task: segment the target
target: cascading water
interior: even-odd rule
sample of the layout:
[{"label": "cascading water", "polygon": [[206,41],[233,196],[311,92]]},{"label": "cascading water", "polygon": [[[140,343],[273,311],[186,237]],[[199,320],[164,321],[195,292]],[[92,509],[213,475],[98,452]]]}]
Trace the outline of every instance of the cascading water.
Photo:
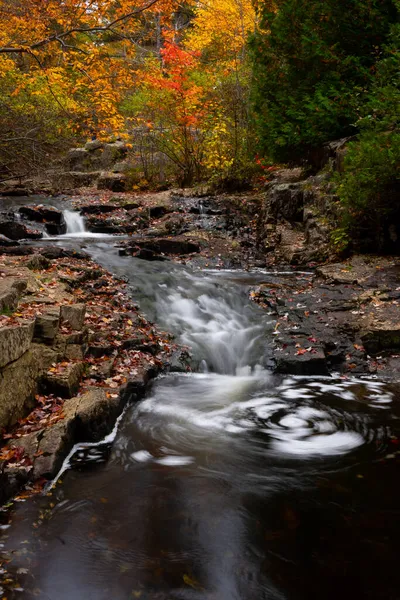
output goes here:
[{"label": "cascading water", "polygon": [[66,235],[70,236],[73,235],[77,235],[85,233],[86,231],[84,218],[80,214],[79,212],[75,211],[68,210],[64,210],[63,213],[64,218],[67,228]]},{"label": "cascading water", "polygon": [[[382,382],[340,379],[279,377],[268,371],[268,350],[275,324],[247,298],[247,273],[196,273],[168,262],[154,263],[121,256],[105,243],[86,245],[93,258],[130,283],[143,311],[191,347],[196,364],[207,364],[210,372],[169,374],[156,380],[146,398],[127,410],[112,443],[78,445],[63,467],[62,483],[54,485],[52,496],[31,501],[18,508],[15,522],[7,532],[13,567],[27,590],[9,598],[65,600],[126,600],[133,597],[154,600],[330,600],[395,598],[399,587],[387,583],[397,568],[398,533],[391,527],[397,496],[393,454],[389,454],[390,441],[400,422],[393,403],[394,391]],[[381,531],[376,529],[373,521],[387,522],[383,555]],[[365,549],[353,541],[354,534],[365,541]]]}]

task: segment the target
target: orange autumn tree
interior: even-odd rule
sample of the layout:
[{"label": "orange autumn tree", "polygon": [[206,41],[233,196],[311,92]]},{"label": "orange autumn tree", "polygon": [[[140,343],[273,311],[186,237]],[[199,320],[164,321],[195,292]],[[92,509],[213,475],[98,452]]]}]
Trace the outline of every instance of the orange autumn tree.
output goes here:
[{"label": "orange autumn tree", "polygon": [[153,149],[161,150],[178,168],[179,180],[187,183],[203,177],[214,181],[239,177],[249,168],[252,144],[249,135],[248,103],[250,72],[246,48],[248,36],[255,29],[256,17],[251,0],[205,0],[192,6],[192,17],[188,29],[178,33],[173,29],[163,28],[162,49],[158,56],[152,56],[146,61],[139,84],[124,104],[124,109],[137,128],[141,123],[147,126]]},{"label": "orange autumn tree", "polygon": [[127,90],[134,85],[135,74],[141,63],[140,47],[142,43],[148,43],[160,18],[168,20],[179,3],[175,0],[6,0],[0,0],[0,139],[2,146],[0,169],[4,174],[13,172],[12,154],[23,152],[32,145],[31,155],[37,155],[54,145],[58,138],[94,130],[103,135],[117,134],[124,129],[124,120],[119,111],[119,105]]},{"label": "orange autumn tree", "polygon": [[204,90],[196,81],[194,77],[198,68],[198,53],[188,51],[175,42],[164,37],[163,45],[158,58],[153,56],[146,62],[146,70],[142,75],[140,91],[134,98],[130,113],[132,126],[145,127],[147,135],[153,147],[164,154],[174,166],[174,174],[181,185],[189,185],[201,176],[202,164],[202,143],[203,137],[202,126],[207,108],[204,99]]}]

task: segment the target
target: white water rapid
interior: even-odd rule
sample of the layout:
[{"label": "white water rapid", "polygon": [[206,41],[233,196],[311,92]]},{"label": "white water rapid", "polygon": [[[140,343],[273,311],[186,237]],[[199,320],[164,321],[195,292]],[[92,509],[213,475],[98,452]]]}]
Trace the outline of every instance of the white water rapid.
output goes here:
[{"label": "white water rapid", "polygon": [[67,227],[66,235],[71,236],[77,235],[78,236],[84,234],[86,231],[84,218],[78,212],[69,210],[64,210],[63,213],[64,219],[66,223]]}]

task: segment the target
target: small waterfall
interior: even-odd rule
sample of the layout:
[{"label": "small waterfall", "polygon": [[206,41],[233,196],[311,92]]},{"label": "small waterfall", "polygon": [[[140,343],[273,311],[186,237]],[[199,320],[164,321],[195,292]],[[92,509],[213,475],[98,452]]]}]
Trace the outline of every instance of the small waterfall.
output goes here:
[{"label": "small waterfall", "polygon": [[69,210],[64,210],[63,215],[67,226],[67,230],[66,235],[74,234],[85,233],[86,229],[85,227],[85,223],[84,219],[78,212]]}]

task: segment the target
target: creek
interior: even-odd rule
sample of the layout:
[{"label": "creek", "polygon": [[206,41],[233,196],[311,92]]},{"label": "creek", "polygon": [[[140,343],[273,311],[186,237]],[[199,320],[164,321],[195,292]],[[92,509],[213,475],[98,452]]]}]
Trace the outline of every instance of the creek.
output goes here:
[{"label": "creek", "polygon": [[84,232],[80,216],[67,214],[68,233],[56,242],[68,246],[85,241],[85,248],[93,258],[115,274],[126,278],[143,312],[191,348],[197,369],[194,373],[163,375],[152,383],[144,400],[128,407],[113,432],[102,443],[76,445],[48,493],[17,505],[10,527],[4,532],[4,549],[12,555],[11,571],[18,573],[22,588],[7,598],[55,600],[306,600],[319,599],[398,600],[397,548],[400,531],[398,495],[399,482],[395,441],[400,433],[397,388],[376,379],[346,379],[338,377],[285,377],[271,374],[269,348],[276,328],[273,319],[248,299],[251,284],[307,275],[300,273],[221,271],[195,271],[172,262],[151,262],[119,255],[111,235],[98,239]]}]

